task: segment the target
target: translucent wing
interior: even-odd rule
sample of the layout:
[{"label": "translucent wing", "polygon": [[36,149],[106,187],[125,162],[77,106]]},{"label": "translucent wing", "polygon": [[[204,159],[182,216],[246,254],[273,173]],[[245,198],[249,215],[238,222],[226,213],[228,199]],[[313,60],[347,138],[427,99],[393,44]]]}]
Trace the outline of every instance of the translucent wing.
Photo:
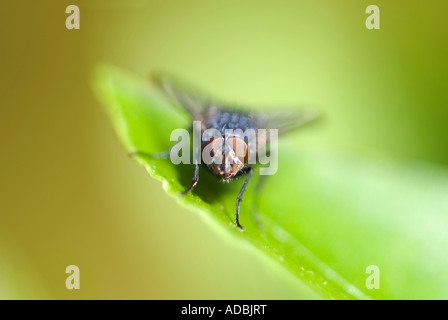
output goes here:
[{"label": "translucent wing", "polygon": [[[178,81],[166,74],[156,74],[152,76],[153,81],[167,93],[176,103],[190,114],[194,120],[198,120],[206,122],[220,111],[225,111],[233,113],[239,113],[246,116],[250,119],[254,129],[277,129],[279,136],[301,127],[317,118],[318,114],[317,110],[310,108],[302,108],[291,110],[280,110],[277,108],[274,110],[260,110],[259,108],[243,109],[226,105],[211,99],[205,95],[199,93],[199,91],[187,85],[186,83]],[[260,137],[259,142],[265,142],[269,141],[269,132],[265,138]]]},{"label": "translucent wing", "polygon": [[319,116],[319,112],[315,109],[311,108],[302,108],[295,110],[282,110],[270,111],[268,110],[262,113],[255,116],[257,123],[257,128],[270,129],[277,129],[280,136],[303,126],[309,123],[314,120]]},{"label": "translucent wing", "polygon": [[177,105],[181,107],[185,110],[191,115],[194,120],[204,120],[209,108],[213,106],[213,102],[209,99],[205,98],[205,96],[198,93],[196,89],[192,89],[184,83],[182,83],[167,75],[156,74],[152,76],[153,83],[155,83],[165,91]]}]

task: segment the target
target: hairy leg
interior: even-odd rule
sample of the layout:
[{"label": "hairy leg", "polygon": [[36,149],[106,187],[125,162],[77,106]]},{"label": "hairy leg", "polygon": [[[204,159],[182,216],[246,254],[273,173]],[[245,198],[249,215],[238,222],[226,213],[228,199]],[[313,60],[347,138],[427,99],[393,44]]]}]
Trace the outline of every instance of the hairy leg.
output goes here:
[{"label": "hairy leg", "polygon": [[240,191],[237,198],[236,215],[236,223],[237,227],[241,230],[243,230],[243,228],[240,224],[239,221],[239,217],[240,203],[242,199],[243,194],[251,177],[253,172],[253,168],[250,168],[248,172],[248,175],[241,190]]},{"label": "hairy leg", "polygon": [[[136,156],[140,156],[149,158],[154,159],[169,159],[170,157],[170,150],[154,153],[149,153],[137,150],[133,151],[128,154],[132,157]],[[194,173],[193,180],[191,184],[188,189],[181,193],[181,195],[185,195],[193,190],[193,188],[197,185],[199,177],[199,166],[198,162],[199,161],[195,161],[195,168]],[[195,153],[196,160],[199,155],[199,153],[197,149]]]},{"label": "hairy leg", "polygon": [[169,159],[170,157],[170,150],[154,153],[149,153],[137,150],[131,152],[128,154],[132,157],[136,156],[140,156],[149,158],[154,159]]},{"label": "hairy leg", "polygon": [[194,174],[192,182],[188,189],[181,193],[183,194],[180,195],[185,195],[193,190],[193,188],[197,185],[199,177],[199,159],[198,161],[199,153],[199,149],[197,149],[194,156],[195,156],[194,162],[195,166]]}]

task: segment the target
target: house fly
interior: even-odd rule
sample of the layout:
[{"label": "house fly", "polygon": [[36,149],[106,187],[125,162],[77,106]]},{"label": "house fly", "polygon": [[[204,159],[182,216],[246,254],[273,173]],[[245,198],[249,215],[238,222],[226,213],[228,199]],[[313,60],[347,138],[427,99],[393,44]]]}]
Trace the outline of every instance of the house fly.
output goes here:
[{"label": "house fly", "polygon": [[[260,129],[268,131],[274,129],[280,135],[300,127],[317,117],[317,110],[306,108],[290,111],[276,109],[275,111],[255,112],[241,109],[205,96],[197,93],[198,92],[166,75],[154,75],[151,80],[166,93],[175,103],[189,114],[192,120],[200,123],[200,127],[192,130],[197,130],[201,138],[201,150],[193,150],[194,164],[194,172],[191,184],[182,194],[184,195],[192,191],[199,181],[199,170],[200,158],[207,147],[212,158],[206,165],[207,169],[222,181],[229,182],[240,176],[246,175],[245,181],[236,199],[236,211],[235,215],[236,225],[239,229],[244,230],[239,221],[240,203],[249,181],[254,171],[254,165],[259,163],[257,156],[261,145],[266,145],[270,138],[270,134],[259,135]],[[211,128],[219,133],[206,137],[205,133]],[[249,131],[254,132],[253,139],[240,133]],[[134,153],[149,155],[138,151]],[[228,130],[235,132],[228,135]],[[255,159],[251,163],[248,158]],[[165,154],[165,159],[168,151],[160,154]]]}]

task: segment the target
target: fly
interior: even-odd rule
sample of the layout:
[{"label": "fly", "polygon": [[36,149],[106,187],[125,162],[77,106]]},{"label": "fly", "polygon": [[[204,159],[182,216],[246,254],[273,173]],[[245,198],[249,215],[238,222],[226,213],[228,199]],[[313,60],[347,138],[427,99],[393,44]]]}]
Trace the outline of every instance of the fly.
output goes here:
[{"label": "fly", "polygon": [[[317,114],[316,110],[304,109],[293,111],[280,111],[259,113],[240,110],[223,103],[207,98],[166,76],[165,75],[152,77],[155,82],[177,105],[186,110],[193,120],[200,123],[200,127],[196,129],[201,138],[201,150],[193,150],[195,168],[191,184],[182,194],[184,195],[192,191],[199,181],[199,160],[205,149],[209,150],[212,160],[206,163],[207,169],[218,178],[225,182],[229,182],[240,176],[246,175],[245,181],[237,197],[235,218],[237,228],[244,230],[239,221],[240,203],[249,181],[253,175],[255,163],[248,159],[256,159],[259,151],[259,146],[269,142],[270,134],[259,135],[259,129],[270,130],[277,130],[280,135],[302,126],[315,118]],[[240,133],[251,131],[255,132],[252,140]],[[210,128],[219,133],[211,136],[206,134]],[[138,151],[133,154],[154,156],[154,154],[149,154]],[[226,134],[229,130],[236,132],[235,134]],[[170,151],[159,154],[166,155]]]}]

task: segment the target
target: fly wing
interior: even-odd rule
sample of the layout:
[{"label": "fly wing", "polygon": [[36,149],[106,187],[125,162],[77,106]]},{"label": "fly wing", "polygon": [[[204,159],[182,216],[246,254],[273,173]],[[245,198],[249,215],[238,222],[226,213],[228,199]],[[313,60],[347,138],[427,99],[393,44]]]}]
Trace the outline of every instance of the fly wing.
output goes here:
[{"label": "fly wing", "polygon": [[[220,110],[225,110],[235,113],[240,112],[250,118],[252,125],[258,129],[277,129],[279,136],[299,128],[317,118],[318,112],[314,109],[308,108],[304,108],[287,111],[270,110],[254,112],[239,110],[235,107],[230,107],[226,105],[199,93],[197,89],[194,89],[186,84],[175,79],[167,74],[154,74],[151,79],[167,93],[174,102],[189,113],[194,120],[198,120],[204,122],[208,122]],[[265,143],[269,141],[270,135],[268,131],[265,137],[259,136],[257,139],[258,143]]]},{"label": "fly wing", "polygon": [[278,129],[278,135],[280,136],[295,130],[311,122],[316,119],[319,115],[318,110],[311,108],[301,108],[303,109],[294,110],[286,111],[288,110],[280,111],[267,111],[261,114],[255,116],[256,124],[258,129],[265,129],[268,131],[266,135],[258,135],[258,144],[265,143],[269,141],[270,134],[269,129]]},{"label": "fly wing", "polygon": [[194,89],[192,89],[185,84],[180,82],[169,76],[164,74],[156,74],[152,76],[153,83],[154,82],[165,91],[176,104],[188,112],[194,120],[198,120],[202,121],[206,118],[210,108],[214,104],[211,100],[200,94]]}]

